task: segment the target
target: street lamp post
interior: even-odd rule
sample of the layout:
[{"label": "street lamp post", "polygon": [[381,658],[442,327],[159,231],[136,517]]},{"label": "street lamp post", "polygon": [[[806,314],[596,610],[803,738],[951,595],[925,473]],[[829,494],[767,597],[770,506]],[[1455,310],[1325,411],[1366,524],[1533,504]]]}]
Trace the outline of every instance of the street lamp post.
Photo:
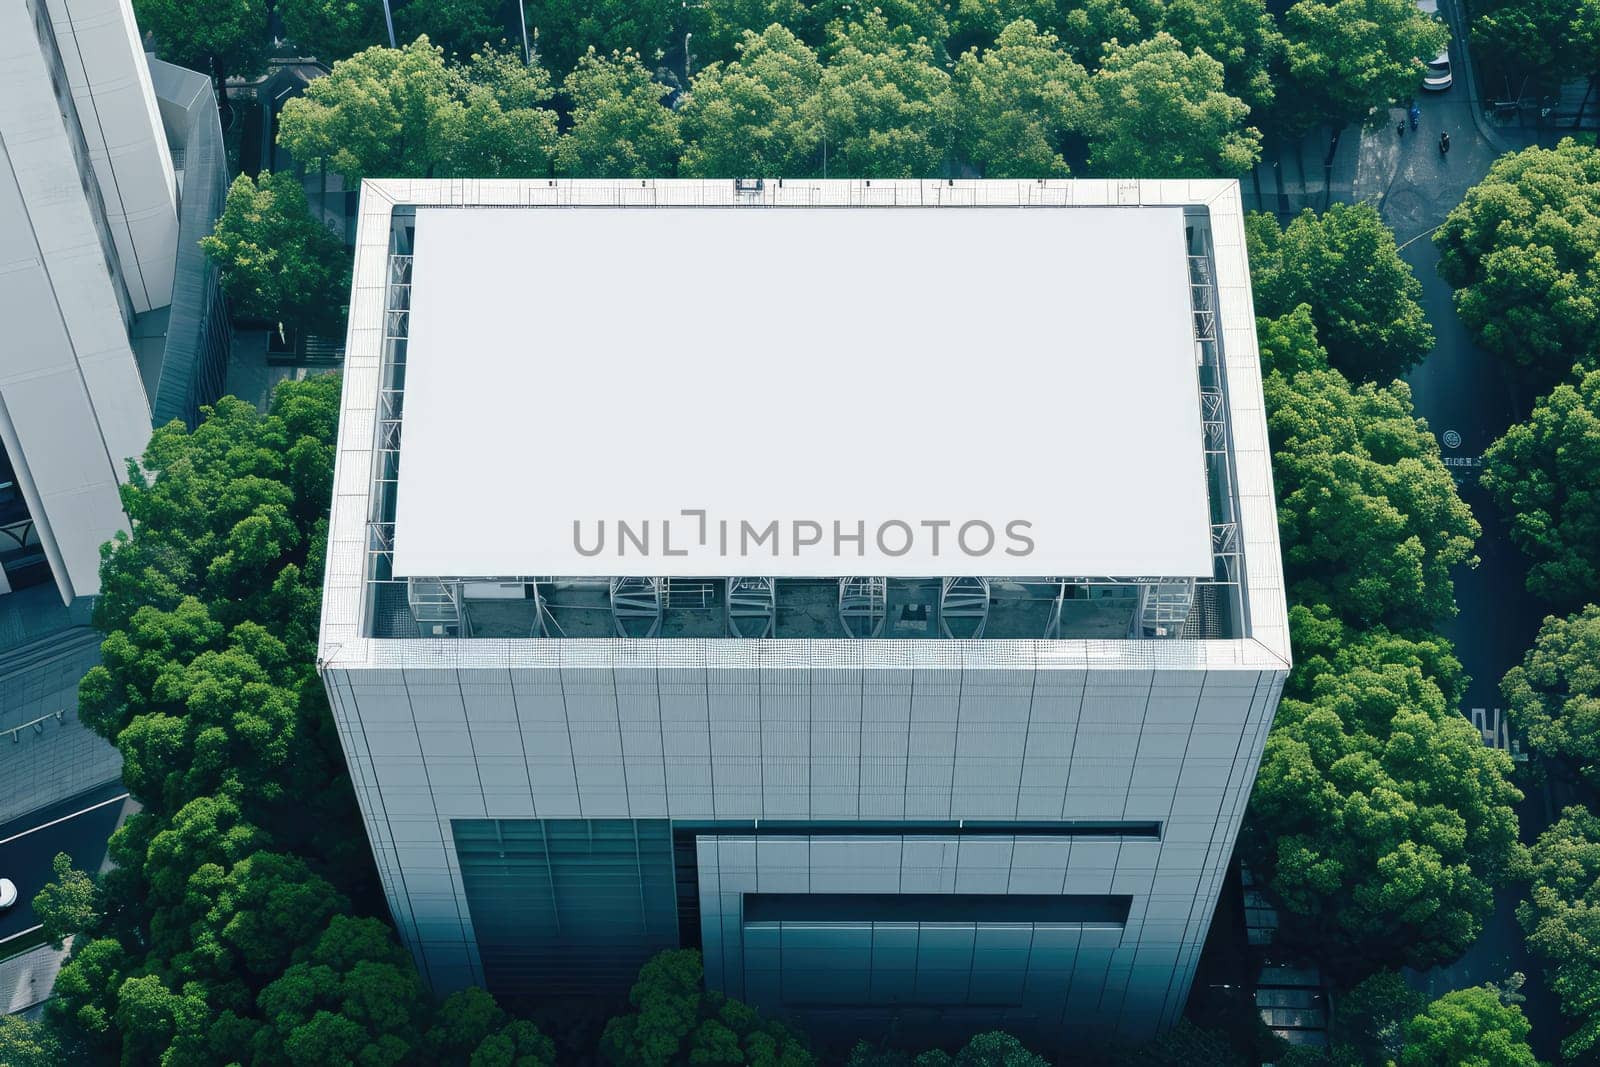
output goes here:
[{"label": "street lamp post", "polygon": [[383,8],[386,22],[389,44],[391,48],[397,47],[391,9],[390,4],[390,0],[382,0]]},{"label": "street lamp post", "polygon": [[524,48],[525,65],[531,65],[531,50],[529,44],[524,0],[518,0],[519,14],[519,25],[521,29]]}]

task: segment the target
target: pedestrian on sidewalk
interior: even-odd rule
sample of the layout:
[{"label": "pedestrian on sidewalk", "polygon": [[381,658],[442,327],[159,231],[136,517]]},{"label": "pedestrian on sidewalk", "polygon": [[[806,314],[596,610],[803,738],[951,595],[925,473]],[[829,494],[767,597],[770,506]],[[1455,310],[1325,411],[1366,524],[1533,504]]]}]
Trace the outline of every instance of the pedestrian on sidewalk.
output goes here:
[{"label": "pedestrian on sidewalk", "polygon": [[1450,148],[1450,140],[1448,132],[1441,132],[1438,148],[1441,158],[1447,157]]},{"label": "pedestrian on sidewalk", "polygon": [[1418,130],[1420,119],[1420,107],[1413,101],[1409,108],[1408,115],[1410,127],[1413,132]]},{"label": "pedestrian on sidewalk", "polygon": [[1405,123],[1403,120],[1397,124],[1396,128],[1397,136],[1403,139],[1405,132]]}]

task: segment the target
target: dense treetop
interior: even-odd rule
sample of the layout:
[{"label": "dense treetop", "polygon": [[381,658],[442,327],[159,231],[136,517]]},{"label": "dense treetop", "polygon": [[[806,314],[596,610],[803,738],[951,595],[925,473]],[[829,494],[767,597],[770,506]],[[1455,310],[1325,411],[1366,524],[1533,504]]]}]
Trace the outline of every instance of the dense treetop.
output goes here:
[{"label": "dense treetop", "polygon": [[1475,560],[1471,550],[1480,530],[1439,457],[1438,443],[1414,413],[1406,385],[1354,387],[1335,370],[1305,370],[1290,376],[1270,374],[1265,385],[1285,571],[1293,602],[1328,605],[1342,619],[1357,626],[1381,624],[1397,629],[1424,628],[1455,613],[1450,567]]},{"label": "dense treetop", "polygon": [[1280,21],[1286,49],[1286,75],[1278,90],[1278,124],[1290,132],[1306,129],[1320,122],[1339,127],[1364,119],[1371,108],[1414,96],[1421,76],[1420,59],[1431,59],[1444,47],[1449,35],[1440,19],[1421,13],[1414,0],[1297,0]]},{"label": "dense treetop", "polygon": [[1226,92],[1223,65],[1199,49],[1189,50],[1169,33],[1160,32],[1150,39],[1126,45],[1110,41],[1089,84],[1083,125],[1090,137],[1090,163],[1096,174],[1138,177],[1233,177],[1248,172],[1260,158],[1260,131],[1245,125],[1249,105]]},{"label": "dense treetop", "polygon": [[343,333],[343,308],[349,297],[350,263],[341,239],[311,215],[303,187],[294,174],[262,172],[255,180],[246,174],[235,178],[213,232],[200,241],[202,248],[219,265],[221,282],[236,315],[326,335]]},{"label": "dense treetop", "polygon": [[823,70],[815,52],[785,27],[774,23],[758,34],[748,31],[737,47],[738,59],[725,63],[713,63],[696,74],[679,114],[688,145],[678,168],[683,176],[704,178],[778,174],[788,177],[811,177],[817,170],[822,127],[815,104]]},{"label": "dense treetop", "polygon": [[1518,1005],[1503,1003],[1499,990],[1490,985],[1449,991],[1412,1019],[1405,1027],[1405,1043],[1399,1058],[1399,1067],[1540,1067],[1527,1041],[1531,1026]]},{"label": "dense treetop", "polygon": [[1274,319],[1306,305],[1332,366],[1355,381],[1384,383],[1401,377],[1432,350],[1434,336],[1420,305],[1421,287],[1410,266],[1399,257],[1394,236],[1372,205],[1334,203],[1321,216],[1307,209],[1281,229],[1273,215],[1250,213],[1246,222],[1256,313]]},{"label": "dense treetop", "polygon": [[1600,607],[1592,604],[1566,618],[1546,617],[1535,643],[1522,664],[1510,670],[1501,683],[1514,726],[1525,737],[1531,750],[1547,762],[1564,768],[1592,788],[1600,788]]},{"label": "dense treetop", "polygon": [[1534,379],[1549,382],[1565,375],[1574,362],[1592,364],[1600,339],[1600,151],[1566,138],[1554,149],[1534,147],[1501,156],[1481,182],[1469,190],[1433,238],[1440,251],[1439,273],[1454,287],[1456,308],[1484,347],[1531,371]]},{"label": "dense treetop", "polygon": [[267,415],[232,397],[222,399],[192,433],[176,423],[157,429],[122,494],[134,530],[106,547],[94,622],[105,634],[102,661],[80,684],[80,715],[124,754],[124,782],[142,807],[110,839],[111,870],[93,882],[63,862],[39,898],[50,938],[76,937],[48,1010],[54,1039],[80,1046],[86,1062],[291,1064],[440,1062],[438,1048],[451,1063],[511,1049],[536,1066],[554,1063],[549,1045],[526,1023],[512,1022],[479,992],[459,994],[436,1007],[386,925],[358,914],[374,904],[372,865],[314,663],[323,551],[340,381],[332,375],[281,385]]},{"label": "dense treetop", "polygon": [[466,64],[446,63],[443,51],[421,37],[401,49],[373,47],[335,65],[330,75],[314,80],[302,95],[288,102],[280,115],[279,143],[306,165],[325,164],[353,184],[364,177],[508,177],[548,174],[558,134],[555,113],[543,106],[551,94],[548,77],[537,67],[529,68],[490,49],[473,55]]},{"label": "dense treetop", "polygon": [[615,1067],[668,1067],[673,1064],[761,1064],[773,1067],[810,1067],[815,1062],[802,1037],[782,1024],[764,1019],[746,1004],[705,989],[700,952],[684,949],[662,952],[645,963],[628,997],[634,1011],[610,1020],[601,1038],[601,1052]]},{"label": "dense treetop", "polygon": [[1509,782],[1511,764],[1505,753],[1485,747],[1475,729],[1452,707],[1411,651],[1390,640],[1350,651],[1337,670],[1317,675],[1305,692],[1283,699],[1264,754],[1241,847],[1284,906],[1280,931],[1285,942],[1311,951],[1338,976],[1352,979],[1383,965],[1425,967],[1454,959],[1474,941],[1493,908],[1492,889],[1504,880],[1517,854],[1517,821],[1513,806],[1522,796]]},{"label": "dense treetop", "polygon": [[1527,579],[1528,590],[1563,607],[1600,595],[1600,370],[1583,376],[1574,384],[1561,384],[1536,402],[1528,421],[1513,425],[1485,451],[1481,481],[1508,522],[1511,540],[1532,560]]},{"label": "dense treetop", "polygon": [[1562,1054],[1571,1062],[1590,1062],[1600,1047],[1600,909],[1600,817],[1584,807],[1567,807],[1559,820],[1541,834],[1530,850],[1525,875],[1529,896],[1518,907],[1517,916],[1528,937],[1529,950],[1547,962],[1551,988],[1560,1001],[1563,1013],[1576,1022],[1578,1027],[1562,1041]]}]

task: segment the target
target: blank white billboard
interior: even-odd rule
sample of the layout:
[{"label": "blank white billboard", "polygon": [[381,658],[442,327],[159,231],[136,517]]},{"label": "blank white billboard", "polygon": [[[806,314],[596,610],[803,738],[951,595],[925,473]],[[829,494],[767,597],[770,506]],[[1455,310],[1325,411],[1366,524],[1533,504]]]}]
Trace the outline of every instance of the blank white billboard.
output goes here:
[{"label": "blank white billboard", "polygon": [[395,535],[395,574],[402,576],[1182,576],[1211,574],[1210,529],[1183,218],[1181,208],[747,208],[471,208],[418,209]]}]

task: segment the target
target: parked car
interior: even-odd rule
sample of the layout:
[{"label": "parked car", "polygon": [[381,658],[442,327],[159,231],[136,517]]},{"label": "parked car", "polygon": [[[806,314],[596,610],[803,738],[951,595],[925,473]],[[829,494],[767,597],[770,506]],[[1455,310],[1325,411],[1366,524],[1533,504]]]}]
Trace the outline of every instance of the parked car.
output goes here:
[{"label": "parked car", "polygon": [[10,908],[17,902],[19,894],[15,884],[8,879],[0,878],[0,911],[4,911]]},{"label": "parked car", "polygon": [[[1449,89],[1453,83],[1453,77],[1447,43],[1437,56],[1425,63],[1422,86],[1425,90],[1438,92]],[[1438,18],[1438,0],[1416,0],[1419,10],[1428,15]]]}]

